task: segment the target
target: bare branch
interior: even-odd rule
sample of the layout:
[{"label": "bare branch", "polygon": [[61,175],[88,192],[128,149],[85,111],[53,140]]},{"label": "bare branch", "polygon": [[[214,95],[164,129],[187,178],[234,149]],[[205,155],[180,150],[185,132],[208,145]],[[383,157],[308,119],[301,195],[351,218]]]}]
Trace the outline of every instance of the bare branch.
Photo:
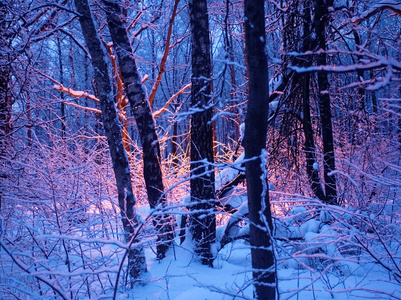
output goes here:
[{"label": "bare branch", "polygon": [[0,244],[2,249],[8,254],[15,264],[25,272],[29,274],[31,274],[40,281],[47,285],[48,286],[63,299],[68,299],[68,298],[64,293],[63,291],[58,288],[54,286],[54,283],[43,277],[32,273],[29,269],[30,269],[30,266],[28,266],[22,261],[15,257],[3,242],[2,243],[0,239]]},{"label": "bare branch", "polygon": [[97,103],[100,103],[99,99],[95,96],[86,92],[72,90],[74,89],[64,87],[62,84],[53,78],[40,71],[36,69],[33,69],[39,74],[53,82],[55,84],[54,89],[57,91],[61,92],[66,93],[75,98],[81,98],[81,97],[89,99]]},{"label": "bare branch", "polygon": [[82,109],[83,110],[94,112],[100,114],[102,113],[101,110],[99,110],[95,108],[87,107],[79,105],[75,103],[65,102],[65,101],[61,103],[64,103],[66,105],[72,106],[78,108]]},{"label": "bare branch", "polygon": [[58,84],[60,85],[55,85],[54,88],[57,91],[64,93],[66,93],[75,98],[86,98],[91,100],[97,103],[100,103],[99,99],[95,96],[86,92],[73,90],[74,89],[63,87],[65,86]]},{"label": "bare branch", "polygon": [[401,16],[401,1],[389,0],[383,0],[378,3],[377,3],[370,9],[364,12],[360,15],[359,16],[352,19],[353,24],[354,23],[360,23],[381,11],[385,10],[389,10],[400,16]]},{"label": "bare branch", "polygon": [[165,71],[165,66],[170,48],[170,43],[173,25],[174,24],[174,20],[177,14],[176,13],[178,5],[180,0],[175,0],[172,14],[169,21],[168,34],[167,32],[166,44],[162,59],[161,60],[158,74],[153,86],[148,100],[149,102],[150,107],[152,107],[156,93],[162,78],[162,76]]},{"label": "bare branch", "polygon": [[45,7],[55,7],[62,10],[66,11],[73,14],[77,16],[83,16],[76,11],[75,10],[71,10],[62,5],[60,5],[56,3],[48,3],[46,4],[45,4],[32,8],[32,10],[38,10]]},{"label": "bare branch", "polygon": [[171,97],[162,108],[153,113],[153,118],[157,118],[158,117],[167,109],[168,105],[170,105],[172,101],[180,95],[187,89],[191,87],[192,85],[193,84],[189,83],[183,87],[175,94],[171,96]]},{"label": "bare branch", "polygon": [[90,60],[91,58],[91,57],[89,53],[85,47],[70,33],[65,30],[61,28],[60,27],[59,31],[68,36],[72,39],[79,48],[83,50],[83,51]]}]

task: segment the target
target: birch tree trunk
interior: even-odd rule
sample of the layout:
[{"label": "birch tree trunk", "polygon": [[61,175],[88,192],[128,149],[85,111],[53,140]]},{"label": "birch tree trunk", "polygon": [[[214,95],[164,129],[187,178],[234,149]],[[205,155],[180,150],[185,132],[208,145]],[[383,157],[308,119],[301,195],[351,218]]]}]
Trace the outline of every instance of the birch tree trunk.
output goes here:
[{"label": "birch tree trunk", "polygon": [[[105,61],[105,56],[92,16],[88,2],[88,0],[74,0],[77,10],[80,15],[79,20],[88,50],[91,56],[95,75],[95,81],[101,108],[103,125],[105,130],[111,156],[118,192],[118,199],[126,241],[129,242],[136,237],[134,236],[138,223],[137,217],[134,210],[135,200],[132,189],[130,174],[130,170],[128,162],[128,158],[123,145],[120,125],[115,106],[107,65]],[[128,261],[128,271],[132,283],[139,279],[142,273],[147,271],[144,252],[141,246],[135,245],[137,241],[133,241],[135,246],[129,250]]]},{"label": "birch tree trunk", "polygon": [[[151,208],[155,209],[160,203],[162,207],[166,205],[166,198],[164,192],[163,180],[160,159],[161,159],[159,141],[156,133],[155,124],[149,105],[141,85],[141,79],[137,70],[136,63],[132,53],[132,48],[124,25],[120,17],[122,14],[121,6],[114,2],[108,1],[104,1],[106,9],[107,20],[113,43],[114,48],[117,54],[118,61],[126,91],[137,126],[142,145],[143,154],[144,176],[149,203]],[[172,217],[168,216],[157,215],[154,222],[158,234],[157,249],[157,255],[159,259],[164,258],[173,238]]]},{"label": "birch tree trunk", "polygon": [[245,39],[247,54],[249,81],[249,91],[248,106],[245,124],[244,144],[248,202],[250,226],[250,241],[255,294],[255,299],[275,299],[275,292],[276,286],[274,254],[271,241],[272,223],[267,181],[266,162],[261,158],[265,157],[268,111],[268,72],[265,48],[264,0],[244,0],[245,22]]},{"label": "birch tree trunk", "polygon": [[214,162],[213,145],[213,131],[211,119],[212,118],[211,97],[211,64],[209,30],[209,25],[206,0],[189,0],[189,9],[191,32],[191,37],[192,55],[191,59],[192,69],[191,109],[197,112],[192,113],[191,122],[191,155],[191,165],[190,169],[191,177],[190,183],[191,191],[191,211],[189,226],[196,248],[195,250],[201,258],[202,263],[211,266],[213,261],[213,255],[211,249],[211,244],[214,243],[216,236],[215,201],[214,174],[214,167],[210,164]]}]

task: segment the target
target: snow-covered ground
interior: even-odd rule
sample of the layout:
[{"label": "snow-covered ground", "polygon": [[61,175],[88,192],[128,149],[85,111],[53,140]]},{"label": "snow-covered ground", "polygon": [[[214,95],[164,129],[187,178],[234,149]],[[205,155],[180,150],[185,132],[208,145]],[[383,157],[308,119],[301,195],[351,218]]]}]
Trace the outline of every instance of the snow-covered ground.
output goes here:
[{"label": "snow-covered ground", "polygon": [[[250,270],[251,266],[249,246],[242,241],[237,241],[221,250],[215,262],[214,268],[207,267],[197,261],[192,251],[184,245],[175,247],[164,260],[158,261],[153,252],[147,251],[149,274],[149,280],[145,286],[137,287],[131,291],[119,294],[119,298],[140,299],[171,299],[182,300],[191,299],[195,300],[230,299],[253,299],[252,276]],[[280,299],[394,299],[401,299],[401,285],[389,282],[388,275],[377,264],[368,264],[355,267],[353,263],[344,263],[342,268],[350,270],[354,268],[352,272],[344,273],[341,277],[338,273],[341,267],[334,271],[330,269],[323,273],[317,272],[311,269],[303,268],[296,269],[286,267],[280,263],[278,274]]]},{"label": "snow-covered ground", "polygon": [[[288,215],[276,219],[275,225],[277,265],[278,291],[281,299],[401,299],[400,270],[401,260],[398,236],[393,236],[395,242],[381,243],[380,239],[385,240],[384,232],[374,232],[373,227],[379,230],[389,229],[382,222],[357,211],[352,211],[330,206],[322,208],[318,217],[310,217],[315,203],[311,202],[308,210],[303,206],[296,206],[289,211]],[[252,275],[249,244],[242,239],[227,245],[218,252],[213,268],[202,265],[197,259],[190,242],[186,240],[182,245],[175,244],[174,248],[169,250],[168,256],[161,261],[157,260],[154,253],[150,250],[146,250],[149,272],[148,284],[122,293],[118,297],[134,299],[192,299],[196,300],[213,299],[253,299]],[[366,235],[361,237],[361,224],[365,224]],[[218,229],[218,236],[221,236],[224,226]]]},{"label": "snow-covered ground", "polygon": [[[401,299],[401,247],[399,225],[399,207],[393,205],[389,215],[385,209],[373,210],[368,213],[358,210],[324,205],[316,200],[303,198],[293,198],[284,204],[273,202],[275,210],[274,230],[279,299]],[[0,253],[0,299],[112,299],[119,265],[125,252],[125,245],[118,234],[119,220],[114,214],[107,217],[92,211],[88,217],[75,225],[80,227],[68,232],[51,232],[39,234],[41,230],[49,230],[51,223],[46,223],[43,229],[38,225],[28,225],[24,218],[11,220],[15,226],[13,231],[9,231]],[[117,290],[117,299],[207,300],[232,299],[253,299],[253,292],[249,242],[242,239],[229,243],[217,252],[213,268],[201,264],[196,256],[189,236],[181,246],[178,238],[163,260],[158,260],[154,252],[154,236],[150,221],[143,231],[142,242],[145,248],[148,270],[144,285],[137,285],[132,289],[124,285],[124,268]],[[143,206],[138,210],[144,220],[149,213],[149,207]],[[241,234],[247,230],[246,221],[242,221],[237,232]],[[217,233],[218,239],[223,236],[225,227],[220,226]],[[244,203],[238,199],[229,203],[242,203],[241,210]],[[37,217],[36,224],[43,222]],[[26,220],[33,218],[27,215]]]}]

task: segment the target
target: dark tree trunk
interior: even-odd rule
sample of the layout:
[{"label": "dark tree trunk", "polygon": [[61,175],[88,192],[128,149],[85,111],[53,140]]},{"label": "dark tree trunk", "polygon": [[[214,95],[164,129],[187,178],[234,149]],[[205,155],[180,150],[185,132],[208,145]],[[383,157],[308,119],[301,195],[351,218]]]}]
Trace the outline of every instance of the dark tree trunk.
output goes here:
[{"label": "dark tree trunk", "polygon": [[[61,104],[61,109],[60,114],[61,112],[61,118],[60,116],[61,122],[62,137],[63,141],[65,138],[66,128],[65,121],[66,123],[65,114],[65,106],[64,102],[65,98],[65,94],[62,92],[60,92]],[[62,55],[61,42],[60,37],[57,37],[57,41],[59,60],[59,80],[62,85],[64,85],[64,79],[63,64]]]},{"label": "dark tree trunk", "polygon": [[[166,201],[164,190],[160,161],[160,150],[158,138],[156,133],[155,124],[149,105],[141,85],[141,79],[137,70],[135,59],[132,54],[132,50],[126,30],[123,23],[120,18],[122,11],[120,6],[114,2],[104,1],[106,8],[107,20],[113,42],[114,48],[117,54],[118,61],[126,91],[137,126],[142,145],[143,152],[144,176],[150,208],[155,208],[160,204],[165,207]],[[157,254],[158,258],[164,258],[170,244],[173,238],[172,216],[156,216],[155,225],[158,232]]]},{"label": "dark tree trunk", "polygon": [[[7,25],[5,21],[7,14],[7,8],[6,3],[0,2],[0,163],[3,164],[4,162],[2,161],[6,156],[8,140],[8,135],[10,131],[11,107],[12,107],[8,84],[9,80],[10,66],[10,60],[8,48]],[[1,212],[2,196],[3,186],[0,186],[0,214]],[[0,181],[7,175],[0,173]]]},{"label": "dark tree trunk", "polygon": [[[232,111],[235,117],[232,119],[230,118],[228,122],[229,129],[228,136],[224,136],[227,145],[233,140],[237,142],[240,136],[240,131],[239,124],[241,123],[238,109],[237,104],[236,85],[237,87],[236,78],[236,69],[234,65],[235,60],[234,57],[233,36],[232,27],[229,23],[230,9],[230,0],[226,0],[225,30],[225,46],[227,53],[228,58],[230,62],[229,67],[231,81],[230,90],[230,96]],[[234,132],[230,131],[234,128]],[[227,133],[222,133],[227,135]]]},{"label": "dark tree trunk", "polygon": [[[321,120],[324,158],[324,171],[325,187],[326,203],[331,204],[337,204],[336,179],[335,175],[328,175],[335,170],[335,160],[331,111],[329,89],[328,74],[324,72],[318,72],[317,77],[318,77],[319,95],[319,104]],[[319,49],[327,50],[326,35],[326,29],[327,21],[329,16],[328,7],[332,5],[332,3],[327,3],[323,0],[316,0],[315,5],[315,30]],[[326,53],[322,53],[317,56],[317,65],[327,65]]]},{"label": "dark tree trunk", "polygon": [[[75,5],[80,16],[79,19],[84,37],[90,54],[92,58],[92,64],[94,69],[96,86],[102,113],[102,119],[107,138],[117,185],[118,199],[126,241],[129,242],[134,238],[135,229],[138,223],[134,210],[135,200],[132,189],[128,159],[123,145],[121,129],[119,123],[111,87],[105,56],[91,13],[89,5],[87,0],[75,0]],[[128,271],[132,280],[134,281],[139,278],[142,273],[147,272],[144,252],[141,246],[136,246],[131,248],[128,257]]]},{"label": "dark tree trunk", "polygon": [[325,195],[322,187],[320,182],[319,171],[319,167],[313,164],[317,164],[315,150],[315,145],[314,140],[313,129],[311,123],[310,107],[309,98],[310,97],[309,93],[310,75],[305,73],[303,80],[303,94],[302,92],[303,100],[303,129],[305,138],[305,142],[306,168],[309,181],[314,195],[322,201],[325,201]]},{"label": "dark tree trunk", "polygon": [[[325,201],[325,195],[320,180],[318,166],[314,165],[316,162],[315,146],[314,139],[314,134],[312,126],[310,110],[310,74],[307,73],[303,75],[302,89],[303,109],[303,128],[305,140],[304,147],[305,145],[306,165],[307,175],[313,192],[320,200]],[[310,35],[311,35],[310,29],[311,23],[310,1],[305,1],[304,6],[304,14],[303,37],[304,35],[303,43],[303,47],[302,51],[304,52],[312,50],[311,47]],[[304,67],[310,66],[310,61],[309,57],[305,57]]]},{"label": "dark tree trunk", "polygon": [[209,26],[206,0],[189,0],[189,11],[191,28],[192,64],[192,70],[191,109],[197,112],[192,114],[191,123],[191,155],[191,178],[190,182],[191,194],[191,209],[193,212],[190,216],[190,228],[196,247],[196,251],[200,257],[203,264],[212,265],[213,257],[211,250],[211,244],[214,243],[216,235],[215,202],[214,177],[214,167],[210,164],[214,162],[213,147],[213,130],[211,122],[212,114],[211,101],[211,66],[210,51]]},{"label": "dark tree trunk", "polygon": [[260,0],[244,0],[245,18],[245,39],[247,54],[249,81],[249,91],[248,108],[245,123],[244,145],[246,162],[246,173],[250,228],[250,238],[253,274],[255,289],[255,299],[275,299],[276,280],[274,256],[271,239],[272,223],[265,162],[261,157],[265,157],[268,110],[268,72],[265,48],[264,1]]}]

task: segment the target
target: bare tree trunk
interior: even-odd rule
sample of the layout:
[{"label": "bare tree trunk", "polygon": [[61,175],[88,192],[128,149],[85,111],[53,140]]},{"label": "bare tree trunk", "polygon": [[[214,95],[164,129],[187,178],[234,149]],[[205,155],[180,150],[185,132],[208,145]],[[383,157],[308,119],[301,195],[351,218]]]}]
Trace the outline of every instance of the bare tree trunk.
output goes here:
[{"label": "bare tree trunk", "polygon": [[[115,50],[117,54],[119,65],[129,101],[135,118],[142,145],[143,152],[144,176],[147,192],[149,204],[152,209],[159,205],[166,206],[166,200],[164,190],[162,172],[160,162],[160,148],[158,138],[156,133],[155,124],[148,102],[145,97],[144,90],[142,89],[140,77],[132,54],[132,50],[126,30],[120,18],[122,11],[120,6],[114,2],[104,1],[106,7],[106,11],[108,23]],[[173,238],[172,217],[158,215],[155,220],[155,225],[158,232],[157,253],[158,258],[164,258]]]},{"label": "bare tree trunk", "polygon": [[[7,14],[7,8],[6,3],[0,2],[0,162],[2,165],[3,161],[6,156],[8,140],[8,135],[10,131],[11,107],[11,98],[9,92],[9,88],[8,84],[9,80],[9,75],[10,61],[8,47],[7,29],[7,25],[5,21]],[[2,195],[4,186],[0,186],[0,212],[1,214]],[[6,174],[0,173],[0,180],[6,176]]]},{"label": "bare tree trunk", "polygon": [[244,140],[246,176],[250,226],[250,238],[253,274],[256,299],[275,299],[276,282],[274,254],[271,241],[272,223],[267,181],[266,162],[261,158],[265,156],[266,150],[267,120],[268,116],[268,72],[265,48],[264,1],[260,0],[244,0],[245,22],[245,39],[247,54],[249,81],[249,91],[248,108],[245,123],[245,133]]},{"label": "bare tree trunk", "polygon": [[[63,92],[60,92],[61,102],[61,115],[60,120],[61,118],[61,124],[62,138],[64,141],[66,132],[66,128],[65,121],[66,123],[65,112],[65,103],[64,105],[65,96]],[[57,37],[58,54],[59,58],[59,80],[62,85],[64,85],[64,77],[63,66],[62,55],[61,42],[60,37]]]},{"label": "bare tree trunk", "polygon": [[[331,111],[329,89],[328,74],[323,72],[318,72],[317,77],[318,77],[319,95],[319,104],[321,120],[324,158],[324,170],[325,188],[326,202],[329,204],[338,204],[336,186],[336,177],[329,173],[335,170],[335,160]],[[326,42],[326,29],[328,14],[328,7],[332,6],[332,1],[327,1],[331,3],[326,3],[326,1],[320,0],[316,0],[315,5],[315,30],[319,49],[326,50],[327,47]],[[317,56],[317,65],[327,65],[326,53],[322,53]]]},{"label": "bare tree trunk", "polygon": [[[325,201],[325,195],[320,181],[319,172],[319,167],[317,166],[315,150],[314,135],[311,119],[310,110],[310,74],[307,73],[302,75],[296,75],[299,76],[303,76],[302,88],[303,110],[303,128],[305,140],[304,144],[305,148],[306,162],[306,168],[309,181],[313,192],[320,200]],[[304,6],[303,45],[302,51],[305,52],[311,50],[310,32],[311,20],[310,1],[308,0],[304,2]],[[305,59],[304,66],[307,67],[311,64],[310,60],[307,56]]]},{"label": "bare tree trunk", "polygon": [[[105,56],[92,16],[89,5],[87,0],[75,0],[75,5],[80,16],[79,19],[84,37],[90,54],[92,58],[92,64],[94,69],[96,86],[101,105],[103,125],[106,133],[117,185],[118,198],[125,235],[126,241],[129,242],[133,239],[136,239],[135,233],[138,223],[137,217],[134,211],[135,201],[132,189],[128,159],[127,155],[123,146],[121,128],[119,123],[111,87]],[[142,247],[136,245],[129,250],[128,261],[128,271],[132,281],[136,281],[142,274],[147,271],[144,252]]]},{"label": "bare tree trunk", "polygon": [[211,64],[209,30],[209,26],[206,0],[189,0],[189,10],[191,29],[192,59],[191,57],[192,70],[191,109],[197,112],[192,113],[191,122],[191,178],[190,182],[191,192],[191,208],[194,212],[190,216],[190,229],[196,245],[196,251],[200,257],[203,264],[212,265],[213,257],[211,250],[211,244],[215,242],[216,234],[215,203],[214,174],[214,167],[210,164],[214,162],[213,145],[213,127],[211,121],[213,111],[211,107]]},{"label": "bare tree trunk", "polygon": [[319,170],[316,159],[314,138],[313,131],[311,123],[310,106],[309,100],[310,96],[309,93],[310,75],[306,73],[303,78],[303,95],[303,129],[305,138],[304,147],[305,145],[306,164],[306,168],[309,181],[311,185],[312,190],[316,197],[325,202],[325,195],[321,183],[320,184]]},{"label": "bare tree trunk", "polygon": [[[234,114],[234,119],[229,118],[228,124],[229,128],[234,127],[235,132],[232,135],[229,131],[229,137],[231,137],[234,141],[238,141],[240,134],[239,123],[240,125],[240,118],[238,109],[237,104],[238,101],[236,93],[236,85],[237,87],[236,78],[236,73],[234,63],[235,62],[234,57],[233,34],[229,21],[230,9],[229,11],[230,4],[230,0],[226,0],[226,5],[225,28],[225,45],[229,61],[232,63],[229,66],[230,76],[231,80],[230,91],[230,96],[232,103],[229,105],[233,107],[232,109]],[[227,142],[230,142],[230,139],[227,139]]]}]

